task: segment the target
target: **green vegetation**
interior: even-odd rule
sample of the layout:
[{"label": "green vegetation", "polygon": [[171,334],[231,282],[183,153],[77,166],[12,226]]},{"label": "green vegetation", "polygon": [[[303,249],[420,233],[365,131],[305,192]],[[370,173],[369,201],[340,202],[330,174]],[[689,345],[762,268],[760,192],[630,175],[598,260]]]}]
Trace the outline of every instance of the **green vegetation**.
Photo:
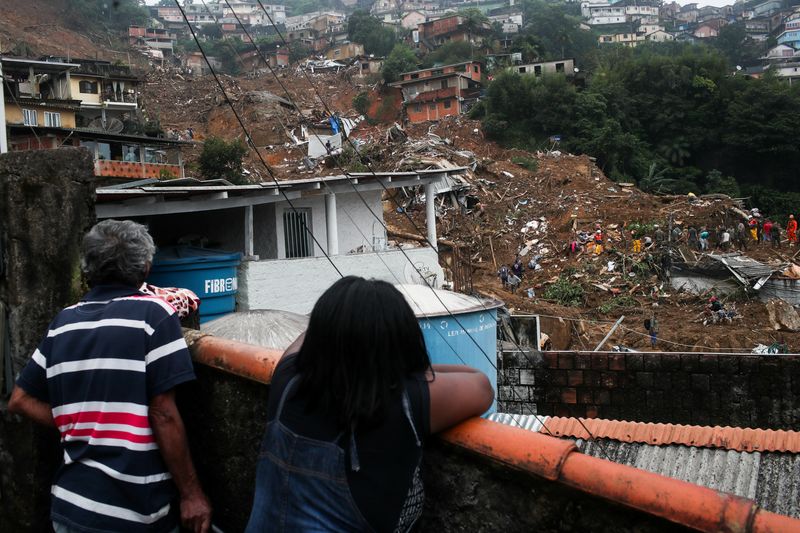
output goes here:
[{"label": "green vegetation", "polygon": [[383,78],[387,83],[395,81],[399,79],[401,73],[413,70],[417,68],[417,58],[412,49],[406,45],[402,44],[396,44],[384,62],[381,72]]},{"label": "green vegetation", "polygon": [[242,160],[247,151],[247,147],[241,140],[235,139],[229,142],[217,137],[209,137],[204,143],[203,149],[198,161],[200,173],[205,179],[216,179],[223,178],[237,185],[247,183],[243,174]]},{"label": "green vegetation", "polygon": [[579,284],[570,281],[566,278],[560,277],[558,281],[548,286],[543,293],[544,299],[555,301],[561,305],[577,307],[583,305],[584,295],[583,287]]},{"label": "green vegetation", "polygon": [[511,158],[511,162],[524,168],[532,172],[536,172],[538,168],[538,161],[533,158],[521,156],[514,156]]},{"label": "green vegetation", "polygon": [[369,172],[369,167],[362,162],[362,157],[351,145],[345,145],[340,155],[336,156],[336,162],[338,167],[344,169],[348,172]]},{"label": "green vegetation", "polygon": [[432,52],[426,55],[423,60],[423,66],[427,67],[431,67],[439,65],[446,65],[465,62],[476,58],[473,47],[469,42],[461,41],[452,41],[444,44],[440,47]]},{"label": "green vegetation", "polygon": [[598,311],[602,314],[609,314],[615,310],[632,308],[640,306],[638,302],[634,297],[627,295],[622,295],[620,296],[616,296],[606,301],[598,307]]},{"label": "green vegetation", "polygon": [[658,193],[721,192],[734,196],[756,193],[764,203],[753,202],[769,214],[778,213],[791,198],[766,189],[800,189],[800,144],[796,139],[796,125],[800,120],[800,85],[791,86],[769,75],[757,80],[732,75],[725,55],[709,46],[669,43],[646,45],[631,49],[613,47],[601,50],[596,57],[597,65],[585,88],[578,88],[562,76],[531,77],[505,72],[495,78],[477,115],[482,117],[486,135],[505,144],[530,149],[552,145],[552,136],[560,136],[560,146],[568,151],[596,156],[603,171],[614,180],[637,181],[644,190]]},{"label": "green vegetation", "polygon": [[355,110],[362,115],[366,116],[368,112],[370,104],[369,91],[362,91],[356,95],[353,99],[352,103]]},{"label": "green vegetation", "polygon": [[67,7],[64,13],[65,21],[75,29],[83,30],[90,29],[96,30],[101,27],[118,32],[123,31],[127,32],[127,28],[131,25],[138,25],[145,24],[149,19],[148,11],[136,0],[117,0],[113,1],[103,0],[67,0]]},{"label": "green vegetation", "polygon": [[357,10],[352,13],[348,19],[348,35],[351,41],[363,44],[365,53],[380,56],[386,56],[391,52],[397,40],[395,32],[391,29],[384,26],[379,19],[375,18],[366,11],[361,10]]}]

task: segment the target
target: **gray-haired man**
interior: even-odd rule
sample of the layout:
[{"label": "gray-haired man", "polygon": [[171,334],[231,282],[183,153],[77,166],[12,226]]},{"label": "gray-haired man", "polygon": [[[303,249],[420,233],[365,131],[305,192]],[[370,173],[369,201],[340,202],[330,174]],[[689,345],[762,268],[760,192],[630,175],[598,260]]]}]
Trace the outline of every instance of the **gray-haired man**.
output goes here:
[{"label": "gray-haired man", "polygon": [[[123,531],[157,533],[177,530],[179,517],[185,527],[197,532],[209,531],[211,508],[199,483],[188,449],[184,427],[174,400],[174,387],[195,377],[176,311],[166,302],[138,291],[149,271],[156,246],[144,226],[128,221],[106,220],[95,225],[84,238],[82,266],[91,289],[80,302],[61,311],[50,324],[48,332],[19,377],[8,410],[25,415],[42,424],[59,428],[65,458],[53,484],[51,517],[57,532]],[[174,504],[177,495],[180,501],[179,510]]]}]

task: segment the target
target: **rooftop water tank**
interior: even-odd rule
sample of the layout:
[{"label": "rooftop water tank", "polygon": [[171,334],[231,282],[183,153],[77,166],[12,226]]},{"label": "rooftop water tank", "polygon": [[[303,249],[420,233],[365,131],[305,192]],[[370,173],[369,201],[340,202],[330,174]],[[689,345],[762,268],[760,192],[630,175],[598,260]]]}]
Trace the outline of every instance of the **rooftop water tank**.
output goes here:
[{"label": "rooftop water tank", "polygon": [[154,256],[153,263],[147,282],[160,287],[177,287],[191,289],[201,300],[199,314],[201,323],[214,319],[234,311],[237,288],[237,270],[241,260],[241,254],[188,246],[172,246],[160,249]]},{"label": "rooftop water tank", "polygon": [[[488,300],[444,290],[434,289],[424,285],[409,285],[397,285],[418,318],[432,364],[447,364],[466,365],[479,369],[488,376],[497,397],[497,309],[505,304],[497,300]],[[496,409],[496,400],[488,411],[493,413]]]},{"label": "rooftop water tank", "polygon": [[280,310],[253,310],[233,313],[215,319],[202,324],[201,332],[267,348],[284,350],[307,329],[309,319],[308,316]]}]

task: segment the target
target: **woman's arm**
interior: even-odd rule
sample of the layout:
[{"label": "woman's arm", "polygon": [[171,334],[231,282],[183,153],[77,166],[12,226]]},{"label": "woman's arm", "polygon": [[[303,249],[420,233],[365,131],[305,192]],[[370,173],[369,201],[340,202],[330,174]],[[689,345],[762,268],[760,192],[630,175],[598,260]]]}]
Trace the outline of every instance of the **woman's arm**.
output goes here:
[{"label": "woman's arm", "polygon": [[494,399],[494,391],[487,376],[481,372],[470,367],[458,365],[433,365],[434,379],[428,383],[430,398],[430,417],[431,433],[436,433],[448,428],[470,417],[482,415],[491,405]]}]

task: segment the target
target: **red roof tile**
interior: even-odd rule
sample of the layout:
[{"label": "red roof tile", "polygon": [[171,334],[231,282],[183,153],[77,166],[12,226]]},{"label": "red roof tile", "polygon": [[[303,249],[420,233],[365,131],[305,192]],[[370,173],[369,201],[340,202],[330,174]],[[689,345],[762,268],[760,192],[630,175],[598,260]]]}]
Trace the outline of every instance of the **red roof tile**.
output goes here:
[{"label": "red roof tile", "polygon": [[[596,438],[602,438],[631,443],[641,443],[653,445],[680,445],[711,448],[720,448],[745,452],[779,452],[800,453],[800,432],[791,431],[725,427],[716,427],[653,423],[633,422],[597,419],[580,419]],[[547,430],[555,436],[588,439],[589,435],[577,418],[551,417],[546,422],[547,429],[540,429],[542,433],[548,434]]]}]

